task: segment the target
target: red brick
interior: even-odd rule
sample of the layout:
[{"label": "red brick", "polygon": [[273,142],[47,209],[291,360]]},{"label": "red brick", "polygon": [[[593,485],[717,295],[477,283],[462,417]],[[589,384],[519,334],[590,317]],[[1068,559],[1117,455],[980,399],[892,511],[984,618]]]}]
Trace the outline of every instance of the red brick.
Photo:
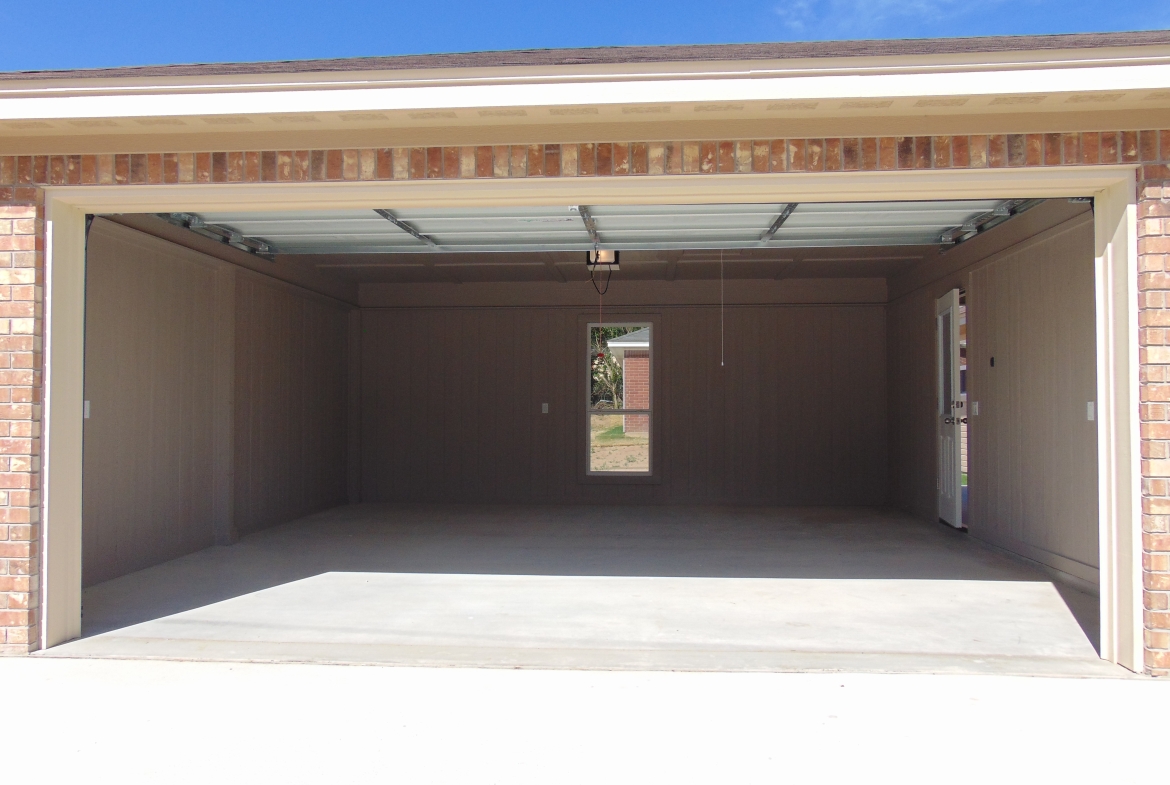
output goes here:
[{"label": "red brick", "polygon": [[1146,164],[1141,167],[1139,177],[1142,181],[1155,180],[1170,180],[1170,165],[1164,164]]},{"label": "red brick", "polygon": [[20,576],[0,575],[0,592],[26,592],[30,591],[31,581],[28,576]]},{"label": "red brick", "polygon": [[33,618],[30,610],[0,610],[0,627],[13,627],[28,626]]},{"label": "red brick", "polygon": [[[163,154],[162,161],[162,178],[164,183],[171,184],[175,184],[179,182],[179,162],[178,155],[174,153]],[[84,159],[83,160],[83,182],[89,182]],[[96,182],[96,170],[95,173],[93,182]]]},{"label": "red brick", "polygon": [[596,163],[596,145],[592,143],[584,143],[579,145],[578,150],[578,172],[580,176],[594,176],[597,174]]},{"label": "red brick", "polygon": [[1134,162],[1140,160],[1141,155],[1139,145],[1138,132],[1134,131],[1126,131],[1121,133],[1120,138],[1120,156],[1122,162]]},{"label": "red brick", "polygon": [[558,177],[562,175],[562,153],[560,144],[545,144],[543,148],[544,172],[545,176],[550,177]]},{"label": "red brick", "polygon": [[1044,153],[1043,136],[1039,134],[1029,134],[1025,136],[1024,147],[1024,165],[1029,166],[1038,166],[1044,164]]},{"label": "red brick", "polygon": [[1045,133],[1044,138],[1044,166],[1060,166],[1061,140],[1059,133]]},{"label": "red brick", "polygon": [[868,137],[860,140],[861,153],[860,158],[861,162],[860,166],[862,170],[869,171],[877,170],[879,161],[878,148],[878,139],[873,137]]},{"label": "red brick", "polygon": [[306,182],[311,180],[311,151],[305,150],[293,151],[292,158],[292,180],[299,182]]},{"label": "red brick", "polygon": [[612,144],[612,163],[611,174],[617,176],[624,176],[630,174],[630,144],[623,142]]},{"label": "red brick", "polygon": [[476,177],[491,177],[493,168],[492,165],[492,148],[489,146],[478,146],[475,151],[476,160],[475,169]]},{"label": "red brick", "polygon": [[[0,541],[0,558],[15,558],[19,559],[28,558],[32,553],[31,543],[25,542]],[[12,508],[0,508],[0,513],[5,512]]]},{"label": "red brick", "polygon": [[950,168],[952,165],[952,139],[948,136],[937,136],[932,138],[932,167],[937,169]]},{"label": "red brick", "polygon": [[909,169],[913,168],[914,162],[914,141],[913,137],[896,137],[897,153],[897,161],[896,165],[898,169]]},{"label": "red brick", "polygon": [[834,138],[829,138],[825,140],[824,152],[825,160],[824,171],[841,171],[843,168],[843,158],[842,143],[840,139]]},{"label": "red brick", "polygon": [[194,162],[195,174],[195,182],[202,183],[207,183],[212,181],[212,160],[211,153],[204,152],[195,154]]},{"label": "red brick", "polygon": [[824,151],[824,139],[809,139],[806,143],[806,156],[805,165],[806,171],[814,172],[817,171],[824,171],[825,162]]},{"label": "red brick", "polygon": [[612,143],[600,143],[595,145],[595,171],[598,176],[610,176],[613,174],[614,152]]},{"label": "red brick", "polygon": [[715,171],[722,173],[730,173],[735,171],[735,147],[733,142],[725,141],[717,142],[716,165]]},{"label": "red brick", "polygon": [[805,140],[801,139],[789,139],[787,142],[788,160],[788,170],[797,172],[806,170],[806,147]]},{"label": "red brick", "polygon": [[[249,183],[260,182],[262,178],[262,161],[260,152],[249,151],[244,153],[244,181]],[[312,162],[315,164],[317,160],[317,156],[320,151],[314,151],[310,157]],[[324,159],[322,154],[320,159],[323,168]]]},{"label": "red brick", "polygon": [[717,169],[717,143],[710,141],[705,141],[699,143],[699,166],[698,171],[701,173],[714,173]]},{"label": "red brick", "polygon": [[1081,158],[1080,163],[1085,164],[1098,164],[1100,156],[1100,133],[1082,133],[1080,140]]},{"label": "red brick", "polygon": [[1115,132],[1100,133],[1099,163],[1118,163],[1119,147],[1118,134]]},{"label": "red brick", "polygon": [[355,149],[343,149],[339,151],[341,162],[341,168],[340,179],[347,181],[354,181],[359,179],[359,152]]},{"label": "red brick", "polygon": [[444,179],[457,179],[460,174],[460,149],[457,147],[445,147],[440,148],[442,152],[441,175]]},{"label": "red brick", "polygon": [[376,150],[376,177],[380,180],[389,180],[393,179],[393,160],[391,148],[380,148]]},{"label": "red brick", "polygon": [[1139,160],[1145,162],[1152,162],[1158,160],[1158,132],[1151,130],[1144,130],[1139,132]]},{"label": "red brick", "polygon": [[[298,179],[294,173],[294,152],[290,150],[276,151],[276,180],[280,182],[288,182]],[[229,181],[234,181],[231,175],[230,157],[229,160]]]},{"label": "red brick", "polygon": [[766,141],[754,141],[752,144],[752,171],[755,173],[765,173],[769,171],[771,145]]},{"label": "red brick", "polygon": [[524,173],[525,176],[543,176],[544,171],[543,166],[544,162],[543,149],[542,145],[535,144],[526,146],[525,150]]},{"label": "red brick", "polygon": [[1005,138],[1007,154],[1007,166],[1027,166],[1027,137],[1021,133],[1010,133]]},{"label": "red brick", "polygon": [[636,142],[628,144],[628,172],[631,174],[647,174],[649,167],[649,158],[648,147],[645,142]]}]

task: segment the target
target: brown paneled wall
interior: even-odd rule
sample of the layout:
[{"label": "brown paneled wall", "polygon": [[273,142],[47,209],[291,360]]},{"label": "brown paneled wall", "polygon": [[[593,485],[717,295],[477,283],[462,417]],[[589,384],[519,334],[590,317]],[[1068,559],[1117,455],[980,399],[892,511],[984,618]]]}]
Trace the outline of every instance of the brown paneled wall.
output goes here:
[{"label": "brown paneled wall", "polygon": [[1098,581],[1097,423],[1088,419],[1087,404],[1096,404],[1095,299],[1092,221],[1082,220],[1063,226],[971,272],[969,295],[969,399],[980,403],[980,414],[970,420],[970,529],[975,535],[1093,583]]},{"label": "brown paneled wall", "polygon": [[347,307],[298,288],[99,218],[89,234],[87,273],[85,392],[92,414],[85,422],[83,517],[83,580],[89,586],[235,537],[233,536],[346,502]]},{"label": "brown paneled wall", "polygon": [[1085,205],[1051,201],[922,267],[893,280],[889,307],[890,447],[890,500],[893,505],[927,520],[937,520],[934,300],[952,287],[966,289],[968,306],[968,400],[980,403],[980,415],[969,417],[970,530],[971,534],[1094,584],[1097,579],[1096,429],[1087,419],[1087,403],[1095,398],[1095,317],[1092,214]]},{"label": "brown paneled wall", "polygon": [[87,278],[85,396],[91,411],[84,430],[83,575],[87,586],[209,546],[215,541],[213,483],[215,468],[214,432],[207,425],[214,418],[214,330],[217,313],[214,263],[189,253],[174,253],[155,239],[98,220],[90,232]]},{"label": "brown paneled wall", "polygon": [[[366,308],[362,311],[362,501],[460,501],[819,504],[884,504],[887,496],[886,429],[885,309],[881,304],[728,306],[725,319],[724,363],[722,367],[719,306],[648,306],[630,314],[656,314],[657,483],[597,485],[583,479],[585,335],[581,319],[596,318],[596,311],[567,307]],[[607,308],[607,319],[622,318]]]},{"label": "brown paneled wall", "polygon": [[236,395],[235,422],[234,523],[241,534],[291,520],[304,514],[347,502],[347,457],[348,309],[324,298],[259,275],[240,274],[236,289],[235,372]]}]

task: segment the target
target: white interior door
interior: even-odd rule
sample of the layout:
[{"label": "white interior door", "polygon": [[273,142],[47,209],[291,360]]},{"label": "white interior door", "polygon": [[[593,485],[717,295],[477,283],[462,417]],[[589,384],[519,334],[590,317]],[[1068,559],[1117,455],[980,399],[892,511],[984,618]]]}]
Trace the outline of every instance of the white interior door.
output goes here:
[{"label": "white interior door", "polygon": [[936,301],[937,369],[938,497],[938,512],[940,520],[957,528],[962,528],[961,467],[961,425],[966,415],[960,388],[959,333],[959,290],[954,288]]}]

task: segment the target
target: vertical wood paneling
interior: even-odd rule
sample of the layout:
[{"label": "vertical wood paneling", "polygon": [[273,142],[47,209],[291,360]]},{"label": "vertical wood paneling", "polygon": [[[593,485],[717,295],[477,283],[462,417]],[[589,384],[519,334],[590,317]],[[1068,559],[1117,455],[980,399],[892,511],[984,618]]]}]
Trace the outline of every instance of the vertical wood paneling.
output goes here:
[{"label": "vertical wood paneling", "polygon": [[1096,424],[1087,420],[1087,403],[1095,400],[1095,307],[1091,225],[1086,223],[972,272],[969,294],[970,399],[980,402],[980,415],[970,419],[971,532],[1062,569],[1076,569],[1063,559],[1095,569],[1098,563]]},{"label": "vertical wood paneling", "polygon": [[215,342],[215,265],[199,261],[198,256],[99,219],[90,232],[87,262],[85,396],[91,403],[91,418],[85,421],[83,516],[83,580],[87,586],[206,547],[214,541],[215,442],[207,424],[213,420],[215,396],[213,347]]},{"label": "vertical wood paneling", "polygon": [[[884,504],[886,479],[885,366],[885,318],[882,306],[730,307],[726,313],[726,365],[721,367],[718,307],[663,308],[656,350],[663,353],[655,383],[663,386],[655,416],[664,428],[654,456],[663,476],[661,484],[600,486],[579,482],[583,445],[585,335],[579,334],[578,308],[367,309],[362,315],[362,499],[370,501],[516,501],[657,503]],[[540,414],[542,402],[550,403],[550,413]]]},{"label": "vertical wood paneling", "polygon": [[1096,429],[1086,418],[1086,404],[1095,397],[1095,329],[1092,218],[1080,215],[893,301],[888,305],[889,337],[890,499],[897,507],[930,520],[937,519],[934,299],[953,286],[966,287],[968,307],[968,400],[980,403],[980,416],[969,418],[969,527],[972,534],[1091,581],[1097,560]]},{"label": "vertical wood paneling", "polygon": [[348,495],[347,449],[349,440],[348,381],[350,370],[346,351],[349,340],[348,308],[259,275],[240,275],[236,289],[236,430],[235,521],[240,532],[253,531],[346,502]]},{"label": "vertical wood paneling", "polygon": [[361,443],[361,367],[360,363],[361,323],[361,309],[352,309],[347,316],[347,351],[348,373],[346,393],[348,426],[347,441],[347,496],[349,503],[353,504],[361,502],[361,482],[360,465]]}]

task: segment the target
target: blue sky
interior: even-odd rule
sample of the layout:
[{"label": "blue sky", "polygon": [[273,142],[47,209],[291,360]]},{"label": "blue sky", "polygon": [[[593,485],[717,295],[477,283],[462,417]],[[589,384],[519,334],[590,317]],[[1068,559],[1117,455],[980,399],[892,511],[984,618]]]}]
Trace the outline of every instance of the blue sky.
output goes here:
[{"label": "blue sky", "polygon": [[20,7],[37,9],[19,14],[13,7],[5,14],[5,43],[0,49],[0,71],[198,62],[251,61],[548,47],[963,36],[1089,32],[1170,28],[1170,1],[1150,0],[1113,5],[1096,0],[716,0],[643,3],[618,0],[589,0],[585,2],[452,1],[404,2],[333,0],[201,0],[191,3],[136,0],[43,0]]}]

